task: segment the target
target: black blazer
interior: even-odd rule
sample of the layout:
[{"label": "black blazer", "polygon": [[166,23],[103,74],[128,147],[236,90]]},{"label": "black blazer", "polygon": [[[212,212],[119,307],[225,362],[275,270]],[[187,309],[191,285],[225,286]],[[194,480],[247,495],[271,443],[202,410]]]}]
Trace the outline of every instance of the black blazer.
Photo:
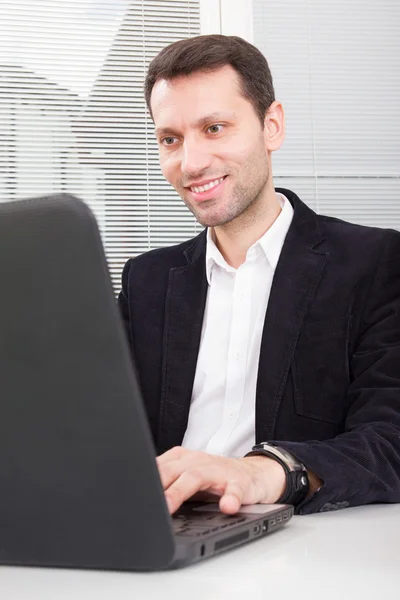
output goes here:
[{"label": "black blazer", "polygon": [[[400,502],[400,232],[359,226],[316,214],[290,190],[278,189],[293,203],[294,215],[274,276],[262,337],[256,398],[256,442],[276,440],[325,481],[321,490],[296,509],[302,514],[373,502]],[[177,246],[154,250],[128,261],[124,268],[119,303],[128,334],[156,448],[159,454],[181,443],[186,429],[200,339],[207,289],[205,266],[206,235],[204,231],[195,238]]]}]

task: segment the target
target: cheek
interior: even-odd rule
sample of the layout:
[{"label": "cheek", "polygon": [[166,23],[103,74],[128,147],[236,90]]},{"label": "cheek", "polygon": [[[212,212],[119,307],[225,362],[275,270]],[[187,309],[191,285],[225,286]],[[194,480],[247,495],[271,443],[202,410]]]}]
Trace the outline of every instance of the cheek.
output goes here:
[{"label": "cheek", "polygon": [[224,164],[229,167],[231,172],[239,175],[244,171],[246,172],[253,169],[253,165],[255,158],[254,149],[243,146],[237,147],[232,151],[224,153],[223,160]]},{"label": "cheek", "polygon": [[268,156],[264,145],[262,139],[256,139],[252,144],[241,147],[241,152],[237,154],[239,163],[244,167],[247,172],[254,174],[258,172],[262,172],[268,163]]},{"label": "cheek", "polygon": [[179,162],[171,156],[160,156],[160,165],[162,173],[166,180],[173,185],[179,175]]},{"label": "cheek", "polygon": [[265,155],[265,151],[262,136],[258,135],[254,135],[246,136],[238,134],[230,137],[229,141],[224,148],[221,148],[221,153],[226,161],[235,164],[239,167],[242,165],[253,161],[256,156]]}]

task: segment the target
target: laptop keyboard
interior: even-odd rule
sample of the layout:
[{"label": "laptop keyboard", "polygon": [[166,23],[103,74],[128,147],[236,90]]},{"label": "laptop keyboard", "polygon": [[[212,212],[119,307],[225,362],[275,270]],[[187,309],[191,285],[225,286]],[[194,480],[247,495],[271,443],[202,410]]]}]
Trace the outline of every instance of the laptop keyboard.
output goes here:
[{"label": "laptop keyboard", "polygon": [[200,513],[201,514],[190,511],[181,513],[176,513],[172,519],[173,530],[174,534],[182,536],[200,537],[212,533],[214,533],[244,522],[248,519],[242,515],[226,515],[217,512],[213,513],[208,512]]}]

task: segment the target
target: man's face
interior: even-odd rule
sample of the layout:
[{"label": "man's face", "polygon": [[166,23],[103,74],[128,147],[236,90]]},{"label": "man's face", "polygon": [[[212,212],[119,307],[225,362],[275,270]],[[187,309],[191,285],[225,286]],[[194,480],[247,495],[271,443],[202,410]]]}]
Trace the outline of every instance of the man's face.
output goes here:
[{"label": "man's face", "polygon": [[197,72],[189,76],[182,76],[170,81],[162,80],[157,81],[151,94],[151,105],[159,147],[161,168],[164,176],[177,191],[199,222],[205,226],[213,227],[222,225],[231,221],[265,199],[269,173],[268,158],[264,137],[264,130],[252,104],[241,95],[238,75],[230,65],[211,72]]}]

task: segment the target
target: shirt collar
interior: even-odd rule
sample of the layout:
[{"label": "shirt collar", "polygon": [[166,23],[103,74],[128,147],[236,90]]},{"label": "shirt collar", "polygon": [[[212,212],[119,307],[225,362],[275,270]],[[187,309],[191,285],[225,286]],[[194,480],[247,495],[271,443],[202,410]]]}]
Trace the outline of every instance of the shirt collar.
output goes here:
[{"label": "shirt collar", "polygon": [[[246,256],[246,261],[251,257],[263,252],[274,272],[277,265],[283,245],[293,217],[294,211],[292,206],[288,199],[281,193],[277,193],[277,197],[281,207],[281,211],[277,218],[271,226],[260,239],[253,244],[249,249]],[[208,227],[207,232],[206,255],[206,273],[208,283],[210,286],[213,267],[217,265],[229,272],[234,272],[237,270],[228,264],[218,249],[212,237],[212,230]]]}]

